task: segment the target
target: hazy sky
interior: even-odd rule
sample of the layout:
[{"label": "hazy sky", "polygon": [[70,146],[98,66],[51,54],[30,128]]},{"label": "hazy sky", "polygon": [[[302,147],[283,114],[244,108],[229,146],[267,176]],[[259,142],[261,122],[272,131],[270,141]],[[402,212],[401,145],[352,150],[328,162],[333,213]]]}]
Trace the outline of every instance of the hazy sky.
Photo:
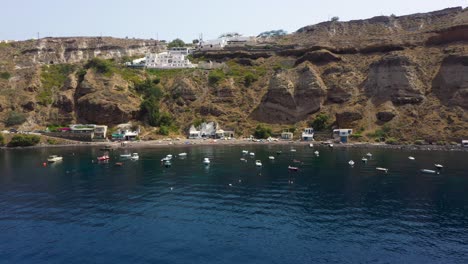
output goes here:
[{"label": "hazy sky", "polygon": [[85,0],[2,0],[0,12],[0,39],[22,40],[36,37],[39,31],[40,37],[53,36],[102,36],[148,38],[171,40],[178,37],[190,42],[202,32],[204,39],[213,39],[226,32],[238,32],[244,35],[256,35],[261,32],[276,29],[283,29],[289,32],[295,31],[301,27],[325,21],[334,16],[338,16],[341,21],[367,18],[379,15],[400,15],[437,10],[449,7],[461,6],[467,7],[468,0],[392,0],[388,1],[366,0],[337,0],[333,1],[315,0],[234,0],[228,1],[216,0]]}]

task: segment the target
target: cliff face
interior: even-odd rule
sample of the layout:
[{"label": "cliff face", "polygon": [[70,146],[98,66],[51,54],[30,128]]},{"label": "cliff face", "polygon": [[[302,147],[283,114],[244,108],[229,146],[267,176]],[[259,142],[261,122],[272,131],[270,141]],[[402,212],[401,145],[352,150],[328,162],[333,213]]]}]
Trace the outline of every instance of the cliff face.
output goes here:
[{"label": "cliff face", "polygon": [[[302,128],[319,113],[326,113],[335,127],[352,128],[365,134],[386,127],[392,137],[408,141],[423,139],[432,142],[457,140],[468,137],[468,10],[454,8],[429,13],[404,16],[379,17],[347,22],[327,22],[305,27],[292,34],[252,47],[238,47],[221,51],[197,52],[192,56],[223,63],[223,67],[215,71],[197,69],[160,71],[130,70],[122,66],[122,57],[140,55],[159,50],[158,42],[146,40],[127,40],[107,38],[53,38],[0,45],[0,121],[6,121],[11,112],[21,112],[27,119],[21,128],[30,129],[52,123],[63,124],[73,122],[115,124],[140,118],[139,111],[144,95],[135,89],[136,83],[148,79],[160,81],[163,93],[159,108],[170,113],[182,133],[196,120],[217,120],[225,129],[235,129],[239,134],[249,135],[258,122],[268,123],[277,131],[293,126]],[[93,57],[113,59],[111,72],[103,73],[83,65]],[[217,73],[217,80],[213,81],[213,73]]]}]

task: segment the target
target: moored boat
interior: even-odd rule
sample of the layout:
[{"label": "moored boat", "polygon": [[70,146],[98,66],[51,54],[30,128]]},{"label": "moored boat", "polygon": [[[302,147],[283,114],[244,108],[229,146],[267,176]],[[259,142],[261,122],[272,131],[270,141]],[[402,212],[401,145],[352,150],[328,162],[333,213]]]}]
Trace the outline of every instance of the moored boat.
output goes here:
[{"label": "moored boat", "polygon": [[206,156],[203,160],[203,164],[208,165],[210,164],[210,162],[209,158],[206,158]]},{"label": "moored boat", "polygon": [[293,171],[297,171],[300,169],[298,167],[288,166],[288,170]]},{"label": "moored boat", "polygon": [[276,158],[273,156],[269,156],[270,161],[271,160],[274,160]]},{"label": "moored boat", "polygon": [[97,160],[100,161],[106,161],[110,159],[110,158],[106,153],[105,155],[97,157]]},{"label": "moored boat", "polygon": [[132,153],[130,158],[132,159],[130,160],[139,160],[139,154],[137,153]]},{"label": "moored boat", "polygon": [[50,155],[47,159],[48,162],[51,163],[61,161],[63,160],[63,157],[56,155]]},{"label": "moored boat", "polygon": [[178,156],[181,157],[186,157],[187,155],[187,153],[183,152],[184,153],[179,153]]},{"label": "moored boat", "polygon": [[420,170],[422,173],[431,174],[438,174],[441,172],[437,171],[428,169],[422,169]]},{"label": "moored boat", "polygon": [[351,166],[354,166],[355,162],[352,160],[351,160],[347,163]]},{"label": "moored boat", "polygon": [[409,156],[408,159],[410,160],[414,160],[416,159],[412,156]]},{"label": "moored boat", "polygon": [[380,167],[376,167],[376,170],[381,171],[387,173],[388,171],[388,169],[386,168]]},{"label": "moored boat", "polygon": [[257,167],[261,167],[262,165],[261,161],[260,160],[256,160],[255,163],[255,164]]}]

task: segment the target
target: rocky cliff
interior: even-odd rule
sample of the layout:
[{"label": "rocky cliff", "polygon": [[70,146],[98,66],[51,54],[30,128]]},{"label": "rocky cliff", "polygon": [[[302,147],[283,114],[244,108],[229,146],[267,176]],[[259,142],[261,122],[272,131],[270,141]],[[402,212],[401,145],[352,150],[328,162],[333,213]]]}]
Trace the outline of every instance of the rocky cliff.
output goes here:
[{"label": "rocky cliff", "polygon": [[[409,142],[420,139],[431,142],[456,141],[468,137],[468,11],[460,7],[428,13],[403,16],[375,17],[370,19],[345,22],[326,22],[302,28],[292,34],[253,46],[237,47],[220,51],[197,52],[192,56],[197,60],[212,60],[225,65],[215,70],[190,69],[182,70],[145,70],[127,69],[122,64],[128,57],[140,56],[148,52],[160,50],[162,46],[157,41],[104,38],[51,38],[0,45],[0,119],[5,127],[11,112],[23,114],[27,120],[20,126],[31,129],[53,123],[61,124],[75,122],[115,124],[135,120],[146,123],[140,106],[148,97],[136,85],[146,80],[157,82],[163,93],[157,105],[161,112],[167,112],[174,120],[179,133],[184,133],[192,122],[202,120],[217,120],[225,129],[234,129],[239,134],[250,135],[258,122],[268,123],[277,133],[285,128],[304,127],[320,113],[329,115],[331,127],[351,128],[373,141],[377,131],[385,131],[386,136]],[[89,67],[88,61],[95,57],[107,59],[109,70],[104,72],[95,67]]]}]

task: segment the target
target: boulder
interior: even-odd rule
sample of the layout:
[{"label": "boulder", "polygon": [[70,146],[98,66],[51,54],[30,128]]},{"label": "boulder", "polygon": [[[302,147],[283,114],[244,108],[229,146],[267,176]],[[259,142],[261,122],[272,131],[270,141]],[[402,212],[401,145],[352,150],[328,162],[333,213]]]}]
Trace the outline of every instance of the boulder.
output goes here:
[{"label": "boulder", "polygon": [[388,111],[381,111],[376,114],[377,119],[380,121],[384,122],[388,122],[392,120],[395,116],[396,115],[392,112]]},{"label": "boulder", "polygon": [[320,109],[326,95],[326,87],[322,80],[315,70],[315,69],[308,65],[306,65],[300,68],[277,73],[270,81],[267,93],[264,96],[259,106],[252,112],[251,116],[258,121],[276,123],[294,123],[303,119],[309,115],[316,112]]},{"label": "boulder", "polygon": [[204,116],[208,115],[212,115],[218,117],[225,114],[224,112],[216,107],[212,106],[203,106],[199,108],[199,113]]},{"label": "boulder", "polygon": [[452,55],[444,59],[437,74],[432,83],[432,89],[434,93],[440,100],[444,104],[448,106],[454,105],[459,106],[465,109],[468,109],[468,56],[458,56]]},{"label": "boulder", "polygon": [[336,122],[338,126],[338,127],[343,128],[352,127],[352,126],[354,122],[362,119],[363,118],[362,114],[356,111],[343,111],[345,112],[338,113],[337,112],[335,116],[336,118]]},{"label": "boulder", "polygon": [[187,104],[189,104],[194,101],[198,99],[198,97],[201,93],[200,94],[200,89],[189,80],[187,79],[178,79],[180,80],[176,80],[170,89],[173,98],[180,98]]},{"label": "boulder", "polygon": [[416,104],[421,102],[424,98],[423,94],[425,90],[424,86],[418,75],[417,65],[407,57],[398,55],[388,55],[375,62],[370,65],[369,73],[364,85],[365,90],[367,95],[377,104],[389,101],[393,102],[395,104]]},{"label": "boulder", "polygon": [[22,102],[21,106],[25,111],[30,112],[34,110],[36,106],[36,103],[33,101],[27,101],[23,103]]}]

